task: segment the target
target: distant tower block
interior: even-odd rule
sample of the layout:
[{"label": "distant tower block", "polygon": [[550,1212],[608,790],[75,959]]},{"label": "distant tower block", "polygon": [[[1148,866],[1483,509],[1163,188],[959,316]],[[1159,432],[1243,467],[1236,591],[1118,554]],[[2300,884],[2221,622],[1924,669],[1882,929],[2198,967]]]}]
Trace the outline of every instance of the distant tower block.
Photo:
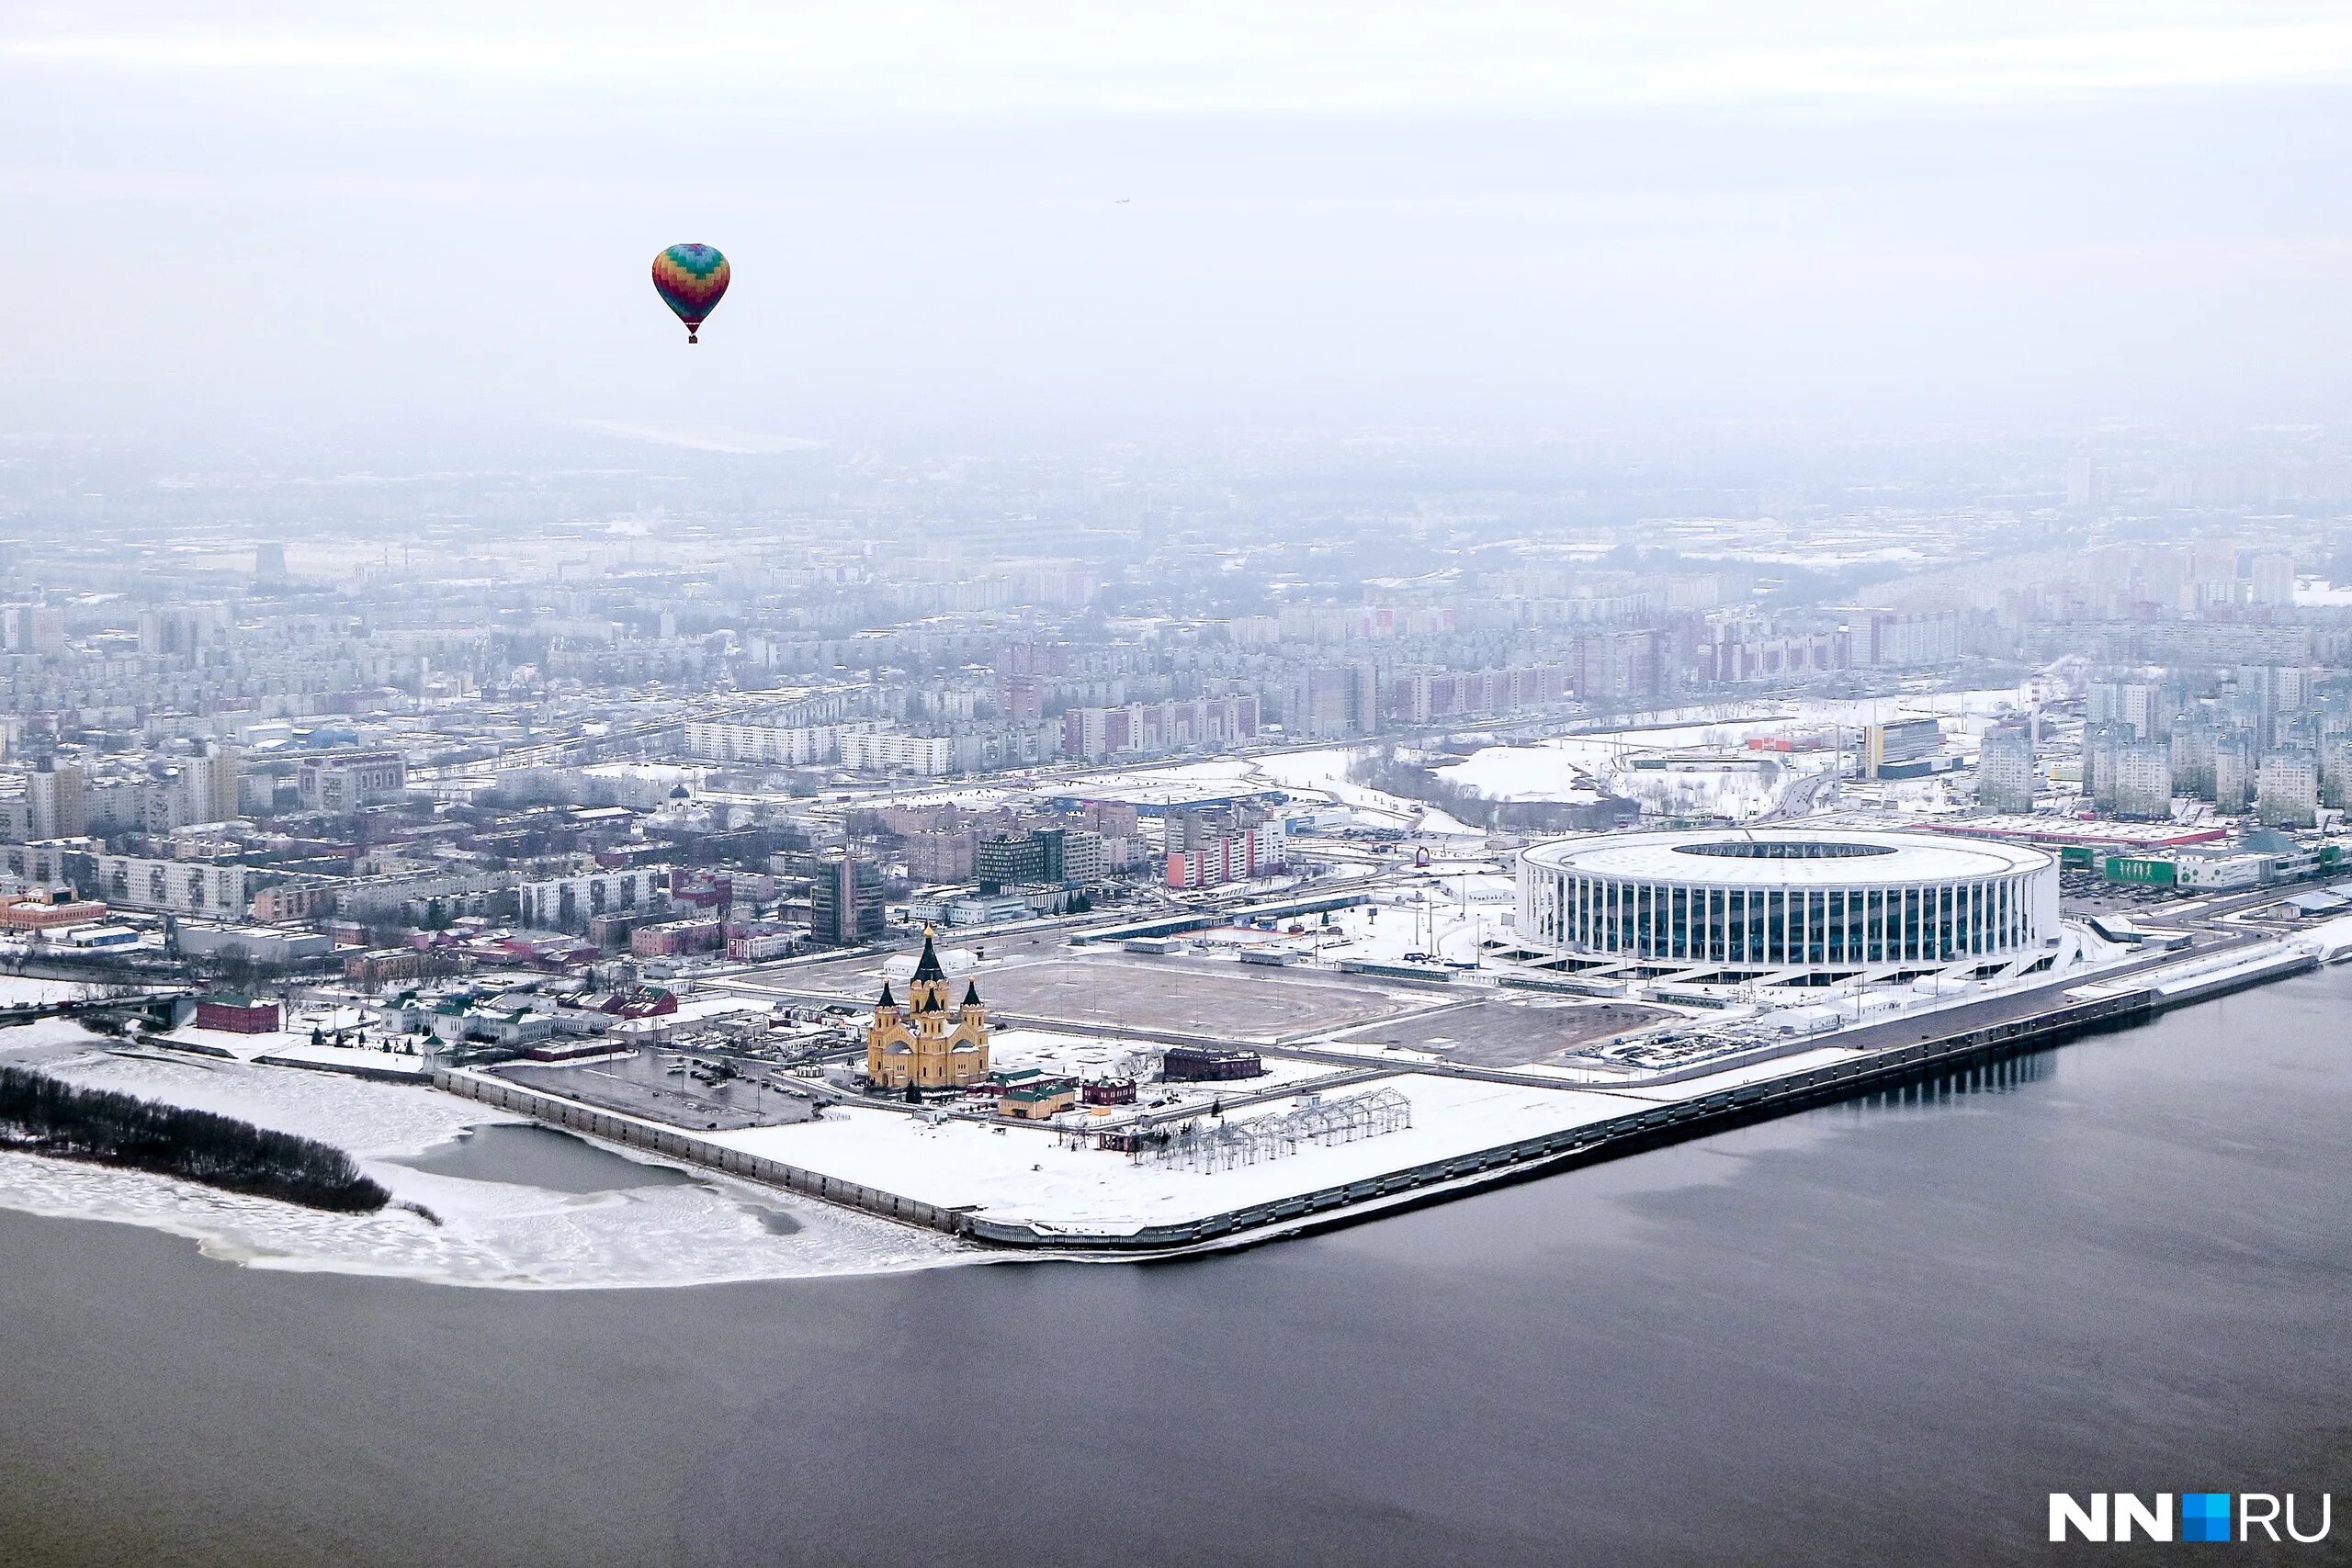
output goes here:
[{"label": "distant tower block", "polygon": [[255,579],[262,582],[281,583],[288,580],[285,547],[282,542],[262,542],[255,546]]}]

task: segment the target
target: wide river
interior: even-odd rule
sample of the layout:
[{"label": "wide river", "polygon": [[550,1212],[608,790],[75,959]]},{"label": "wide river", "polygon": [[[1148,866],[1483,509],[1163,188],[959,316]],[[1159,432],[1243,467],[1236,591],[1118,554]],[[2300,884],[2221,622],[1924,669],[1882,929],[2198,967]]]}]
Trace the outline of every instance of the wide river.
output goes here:
[{"label": "wide river", "polygon": [[2050,1490],[2337,1492],[2335,1540],[2279,1561],[2346,1561],[2352,1534],[2352,968],[2264,988],[1899,1097],[1845,1105],[1302,1240],[1173,1265],[1005,1264],[875,1277],[678,1290],[512,1292],[338,1275],[262,1272],[202,1258],[187,1240],[121,1225],[0,1213],[0,1564],[265,1565],[1072,1564],[1969,1563],[2081,1559],[2041,1543]]}]

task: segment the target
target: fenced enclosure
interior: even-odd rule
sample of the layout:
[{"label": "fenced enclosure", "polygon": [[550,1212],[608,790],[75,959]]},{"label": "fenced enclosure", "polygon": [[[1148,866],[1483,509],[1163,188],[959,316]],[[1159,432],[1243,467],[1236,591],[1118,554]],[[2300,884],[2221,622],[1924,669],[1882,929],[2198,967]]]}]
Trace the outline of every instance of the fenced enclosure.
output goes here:
[{"label": "fenced enclosure", "polygon": [[1412,1124],[1411,1101],[1395,1089],[1382,1089],[1360,1095],[1312,1103],[1288,1113],[1205,1125],[1194,1121],[1171,1133],[1139,1135],[1130,1156],[1136,1164],[1208,1173],[1273,1161],[1296,1154],[1304,1147],[1343,1145],[1408,1128]]}]

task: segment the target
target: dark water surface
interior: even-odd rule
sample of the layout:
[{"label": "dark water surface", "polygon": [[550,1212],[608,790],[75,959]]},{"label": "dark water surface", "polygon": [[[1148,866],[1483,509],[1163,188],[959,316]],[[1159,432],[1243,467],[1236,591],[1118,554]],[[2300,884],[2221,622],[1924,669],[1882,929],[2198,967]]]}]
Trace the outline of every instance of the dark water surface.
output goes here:
[{"label": "dark water surface", "polygon": [[2336,1541],[2275,1561],[2346,1561],[2352,1518],[2352,971],[2281,984],[2037,1056],[1947,1089],[1826,1110],[1331,1234],[1215,1258],[1157,1266],[1012,1265],[801,1283],[585,1293],[516,1293],[246,1269],[201,1258],[187,1241],[119,1225],[0,1216],[0,1563],[40,1564],[1173,1564],[1955,1563],[2194,1558],[2219,1549],[2041,1546],[2049,1490],[2336,1492]]}]

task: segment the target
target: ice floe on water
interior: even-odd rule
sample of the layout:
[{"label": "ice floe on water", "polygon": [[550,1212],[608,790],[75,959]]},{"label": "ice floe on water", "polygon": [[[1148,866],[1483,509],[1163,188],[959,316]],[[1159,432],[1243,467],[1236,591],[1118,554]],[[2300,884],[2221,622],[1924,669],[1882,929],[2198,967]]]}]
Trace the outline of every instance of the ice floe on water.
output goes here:
[{"label": "ice floe on water", "polygon": [[[135,1224],[194,1238],[205,1255],[254,1268],[396,1276],[455,1285],[551,1289],[651,1287],[897,1270],[977,1259],[981,1255],[944,1236],[704,1170],[662,1165],[550,1132],[547,1137],[572,1142],[560,1180],[534,1184],[530,1147],[494,1179],[454,1175],[401,1162],[447,1147],[481,1128],[515,1120],[469,1100],[434,1090],[293,1069],[175,1057],[96,1042],[71,1045],[51,1035],[38,1051],[0,1054],[75,1083],[219,1112],[345,1147],[400,1202],[423,1206],[434,1218],[395,1206],[373,1215],[335,1215],[147,1174],[0,1152],[0,1206],[43,1215]],[[579,1170],[609,1160],[612,1180],[603,1190],[580,1190]],[[444,1162],[474,1172],[496,1171],[479,1159]],[[684,1182],[662,1173],[681,1168],[694,1178]]]}]

